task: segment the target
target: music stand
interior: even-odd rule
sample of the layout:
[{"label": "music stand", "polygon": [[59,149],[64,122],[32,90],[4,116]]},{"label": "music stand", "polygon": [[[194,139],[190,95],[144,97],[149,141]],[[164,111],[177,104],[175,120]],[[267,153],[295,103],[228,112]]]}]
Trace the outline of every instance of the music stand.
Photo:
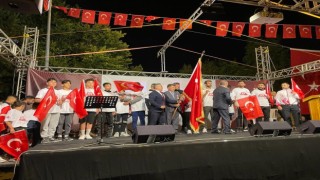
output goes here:
[{"label": "music stand", "polygon": [[83,108],[100,108],[100,127],[101,125],[100,134],[100,139],[98,140],[98,144],[99,144],[103,142],[102,134],[103,126],[103,122],[102,109],[105,108],[115,108],[118,100],[118,96],[87,96],[85,102],[85,107]]}]

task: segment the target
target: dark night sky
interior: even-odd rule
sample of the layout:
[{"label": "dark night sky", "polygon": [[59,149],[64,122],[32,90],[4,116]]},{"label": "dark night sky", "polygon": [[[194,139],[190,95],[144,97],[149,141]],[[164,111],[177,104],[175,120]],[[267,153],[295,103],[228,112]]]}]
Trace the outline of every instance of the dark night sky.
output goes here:
[{"label": "dark night sky", "polygon": [[[90,9],[100,11],[116,12],[129,14],[150,15],[163,17],[184,18],[188,18],[200,5],[205,0],[163,0],[159,1],[151,0],[68,0],[72,4],[77,3],[83,9]],[[247,40],[243,37],[239,38],[232,37],[229,32],[226,38],[213,36],[215,33],[215,29],[206,27],[200,25],[194,24],[192,31],[212,34],[211,36],[203,35],[185,31],[172,45],[198,52],[206,51],[206,54],[230,60],[241,59],[244,55],[244,48],[247,42],[233,39]],[[137,47],[157,45],[163,45],[173,35],[175,31],[168,31],[162,30],[161,26],[147,27],[134,29],[123,29],[122,31],[128,34],[123,40],[131,47]],[[224,14],[218,14],[206,13],[201,15],[199,19],[207,19],[215,21],[248,22],[250,16],[257,12],[262,10],[262,8],[253,6],[243,5],[228,3],[223,3],[225,12]],[[173,73],[178,71],[182,66],[185,63],[194,65],[199,57],[199,55],[178,50],[170,47],[166,52],[166,70]],[[144,50],[132,51],[133,64],[142,64],[145,71],[159,72],[161,69],[160,58],[157,58],[157,53],[160,48],[154,48]],[[299,24],[320,25],[319,20],[296,12],[281,11],[284,13],[284,20],[279,24]],[[295,48],[316,49],[320,49],[320,40],[312,39],[300,39],[298,33],[298,27],[296,31],[298,39],[281,40],[281,44],[287,46]],[[278,37],[282,37],[282,28],[278,29]],[[244,29],[244,34],[248,34],[248,27]],[[162,23],[162,19],[152,22],[155,23]]]}]

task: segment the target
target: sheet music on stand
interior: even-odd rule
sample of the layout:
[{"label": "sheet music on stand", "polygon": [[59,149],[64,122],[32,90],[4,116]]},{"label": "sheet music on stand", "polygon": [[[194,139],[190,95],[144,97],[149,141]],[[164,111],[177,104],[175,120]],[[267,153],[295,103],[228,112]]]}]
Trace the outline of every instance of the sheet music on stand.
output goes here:
[{"label": "sheet music on stand", "polygon": [[85,107],[83,108],[115,108],[118,100],[118,96],[87,96],[85,102]]}]

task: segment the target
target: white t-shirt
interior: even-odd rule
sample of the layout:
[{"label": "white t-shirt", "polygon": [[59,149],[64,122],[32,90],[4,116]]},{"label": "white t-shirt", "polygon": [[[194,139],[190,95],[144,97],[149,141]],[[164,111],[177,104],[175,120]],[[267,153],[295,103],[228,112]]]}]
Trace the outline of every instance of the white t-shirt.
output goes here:
[{"label": "white t-shirt", "polygon": [[5,119],[4,121],[7,122],[11,122],[13,127],[15,128],[20,127],[27,127],[28,122],[26,118],[24,116],[22,112],[23,111],[15,110],[17,109],[12,109],[6,114]]},{"label": "white t-shirt", "polygon": [[278,91],[275,98],[277,103],[277,105],[297,105],[299,100],[299,96],[297,94],[293,93],[294,92],[290,89],[285,89]]},{"label": "white t-shirt", "polygon": [[[202,94],[205,95],[204,97],[203,98],[203,106],[206,107],[213,107],[213,93],[214,89],[205,89],[203,91],[202,89]],[[206,95],[205,94],[207,90],[209,90],[209,91]]]},{"label": "white t-shirt", "polygon": [[117,114],[122,114],[129,113],[129,105],[124,105],[123,103],[125,102],[121,102],[119,99],[116,105],[116,110]]},{"label": "white t-shirt", "polygon": [[30,119],[32,121],[39,121],[37,117],[34,116],[35,110],[34,109],[31,109],[24,111],[23,114],[25,118],[29,123]]},{"label": "white t-shirt", "polygon": [[[40,90],[39,90],[35,98],[41,99],[42,100],[46,94],[49,89],[48,88],[44,88]],[[60,105],[59,107],[56,103],[55,105],[53,105],[51,109],[50,109],[48,113],[60,113]],[[60,96],[60,95],[58,90],[56,90],[54,89],[55,94],[58,98],[58,101]]]},{"label": "white t-shirt", "polygon": [[[234,105],[232,104],[231,104],[228,109],[229,113],[235,113]],[[235,96],[234,98],[234,94],[235,93],[231,92],[230,93],[231,100],[234,100]]]},{"label": "white t-shirt", "polygon": [[250,96],[250,91],[246,88],[242,88],[236,87],[238,88],[234,88],[232,91],[233,95],[233,97],[230,97],[235,100],[236,100],[244,98]]},{"label": "white t-shirt", "polygon": [[141,111],[145,111],[146,109],[145,101],[144,96],[142,92],[136,92],[132,93],[132,96],[131,96],[133,100],[136,96],[140,96],[143,98],[137,102],[136,102],[132,104],[131,105],[131,110],[132,112]]},{"label": "white t-shirt", "polygon": [[250,93],[253,95],[257,96],[258,101],[260,105],[260,106],[267,107],[265,106],[270,106],[268,99],[268,95],[266,94],[266,90],[263,90],[255,89]]},{"label": "white t-shirt", "polygon": [[[89,89],[85,88],[85,94],[84,103],[86,99],[86,97],[91,96],[95,96],[93,87],[92,89]],[[86,108],[87,112],[96,112],[97,109],[95,108]]]},{"label": "white t-shirt", "polygon": [[[103,96],[119,96],[115,93],[103,91],[102,92]],[[103,107],[102,112],[115,112],[116,111],[115,108],[104,108]]]},{"label": "white t-shirt", "polygon": [[73,90],[67,90],[61,89],[59,90],[60,98],[60,99],[64,100],[64,101],[61,106],[61,110],[60,113],[73,113],[73,110],[71,106],[70,105],[70,100],[65,98],[70,94],[70,92]]}]

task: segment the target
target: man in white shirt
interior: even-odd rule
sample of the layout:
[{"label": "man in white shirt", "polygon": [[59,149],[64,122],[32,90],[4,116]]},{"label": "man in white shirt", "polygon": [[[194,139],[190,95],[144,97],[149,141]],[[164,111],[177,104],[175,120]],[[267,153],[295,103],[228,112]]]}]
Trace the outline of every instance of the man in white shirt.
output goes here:
[{"label": "man in white shirt", "polygon": [[[71,125],[73,117],[73,110],[71,106],[70,105],[70,100],[66,98],[72,90],[70,89],[71,87],[71,81],[69,80],[63,80],[62,83],[62,89],[59,90],[60,95],[61,97],[60,98],[62,102],[61,106],[60,117],[57,129],[58,139],[61,140],[64,138],[64,140],[73,140],[69,138],[69,134],[71,130]],[[62,136],[63,130],[63,126],[64,128],[64,136]]]},{"label": "man in white shirt", "polygon": [[285,82],[281,84],[282,90],[278,91],[275,98],[278,109],[281,113],[285,121],[287,121],[291,126],[292,124],[290,114],[291,112],[295,123],[295,127],[299,127],[298,126],[300,123],[300,119],[299,114],[300,110],[299,105],[299,95],[295,92],[290,89],[290,85],[286,82]]},{"label": "man in white shirt", "polygon": [[[205,88],[202,90],[203,100],[203,107],[205,119],[205,124],[209,122],[212,122],[213,118],[213,93],[214,89],[212,87],[212,82],[211,80],[207,80],[203,83],[205,84]],[[207,131],[206,127],[204,127],[206,125],[202,125],[200,126],[204,126],[201,128],[203,133],[206,133]],[[210,113],[210,120],[208,117]]]},{"label": "man in white shirt", "polygon": [[230,98],[235,100],[235,101],[234,105],[237,107],[238,111],[238,116],[236,120],[237,124],[237,127],[241,129],[244,128],[244,131],[248,131],[248,124],[247,120],[243,114],[240,108],[239,107],[239,103],[238,105],[237,100],[250,96],[250,91],[244,86],[246,85],[244,81],[238,81],[238,87],[233,89],[232,91],[233,97]]},{"label": "man in white shirt", "polygon": [[[259,83],[256,90],[255,88],[251,93],[251,94],[256,96],[257,98],[264,115],[264,121],[266,121],[268,122],[270,118],[270,105],[268,96],[265,89],[265,84],[263,83]],[[262,120],[262,117],[260,117],[255,120],[260,121]]]},{"label": "man in white shirt", "polygon": [[[52,142],[56,141],[54,137],[57,126],[59,121],[60,111],[60,106],[58,105],[60,101],[60,99],[58,99],[57,104],[53,105],[51,109],[49,111],[46,117],[41,123],[41,136],[43,139],[42,143],[45,143]],[[49,89],[50,88],[52,87],[55,88],[57,84],[57,82],[55,78],[51,78],[47,79],[47,88],[42,88],[44,89],[39,90],[35,98],[35,102],[41,102],[41,101],[44,97]],[[58,98],[60,97],[59,92],[59,91],[54,89],[55,94]]]}]

